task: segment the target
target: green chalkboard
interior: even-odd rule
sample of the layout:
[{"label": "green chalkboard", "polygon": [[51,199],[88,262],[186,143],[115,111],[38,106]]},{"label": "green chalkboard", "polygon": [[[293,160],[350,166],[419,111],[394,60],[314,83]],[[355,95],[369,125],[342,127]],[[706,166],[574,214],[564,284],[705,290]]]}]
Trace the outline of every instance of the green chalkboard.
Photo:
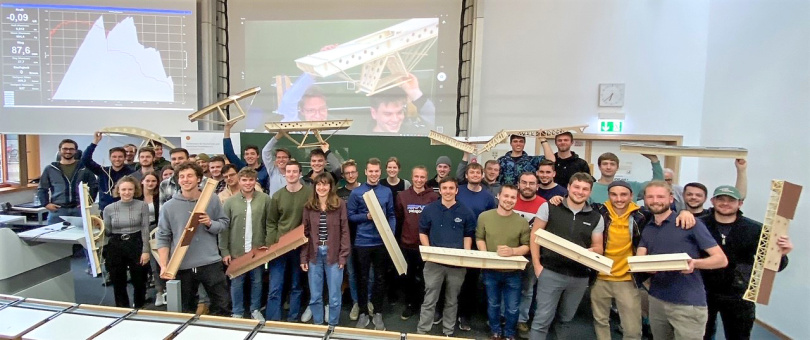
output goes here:
[{"label": "green chalkboard", "polygon": [[[461,160],[463,152],[445,145],[431,145],[428,137],[380,136],[361,136],[336,134],[328,140],[331,150],[338,153],[343,160],[353,159],[357,162],[361,181],[365,180],[363,173],[367,159],[374,157],[379,158],[383,163],[383,177],[385,177],[385,162],[389,157],[394,156],[398,158],[402,166],[400,170],[400,177],[410,180],[411,176],[410,169],[418,165],[424,165],[429,171],[429,177],[432,178],[436,173],[435,169],[437,158],[443,155],[450,157],[453,162],[451,174],[455,174],[458,164]],[[278,142],[277,147],[284,147],[291,151],[294,158],[303,164],[305,168],[304,172],[308,171],[308,156],[310,149],[298,149],[289,139],[283,138]],[[261,149],[274,135],[270,133],[240,133],[241,146],[256,145]],[[300,139],[302,135],[292,135],[296,139]],[[314,141],[314,137],[310,136],[308,141]]]}]

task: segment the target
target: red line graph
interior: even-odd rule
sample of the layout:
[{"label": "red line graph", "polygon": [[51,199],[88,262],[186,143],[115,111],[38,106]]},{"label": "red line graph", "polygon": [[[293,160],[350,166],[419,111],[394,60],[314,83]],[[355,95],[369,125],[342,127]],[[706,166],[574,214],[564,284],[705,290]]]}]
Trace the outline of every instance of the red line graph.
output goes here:
[{"label": "red line graph", "polygon": [[[74,20],[72,21],[62,21],[49,31],[49,51],[51,60],[50,65],[50,74],[51,96],[52,98],[55,94],[56,89],[54,88],[53,71],[53,37],[56,33],[59,30],[64,26],[71,24],[87,24],[92,29],[95,25],[95,21],[80,21]],[[137,58],[133,55],[121,50],[110,49],[108,45],[106,49],[109,52],[124,54],[133,59],[139,68],[139,71],[145,78],[157,81],[165,84],[173,89],[173,85],[163,79],[161,79],[148,75],[143,71],[142,66],[137,62]],[[111,32],[104,27],[100,27],[105,30],[105,37]],[[67,72],[68,65],[67,64],[65,72]],[[109,45],[109,41],[105,42]]]}]

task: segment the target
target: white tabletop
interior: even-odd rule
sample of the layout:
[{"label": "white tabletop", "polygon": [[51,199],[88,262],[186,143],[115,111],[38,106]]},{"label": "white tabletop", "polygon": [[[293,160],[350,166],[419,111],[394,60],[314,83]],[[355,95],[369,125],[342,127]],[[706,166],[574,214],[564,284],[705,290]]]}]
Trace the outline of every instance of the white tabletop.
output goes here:
[{"label": "white tabletop", "polygon": [[7,338],[16,338],[42,321],[43,321],[57,312],[30,309],[15,307],[8,307],[0,311],[0,337]]},{"label": "white tabletop", "polygon": [[85,245],[85,237],[83,229],[75,226],[65,226],[61,223],[58,223],[47,226],[33,229],[23,232],[17,234],[20,238],[24,240],[42,242],[65,243]]},{"label": "white tabletop", "polygon": [[0,215],[0,224],[11,224],[24,223],[26,222],[26,218],[25,216],[13,215]]},{"label": "white tabletop", "polygon": [[191,325],[186,328],[176,337],[173,339],[180,340],[215,339],[243,339],[251,332],[246,331],[226,329]]},{"label": "white tabletop", "polygon": [[[93,339],[105,340],[103,339],[116,340],[124,339],[131,340],[138,340],[142,339],[146,340],[161,339],[165,338],[181,325],[179,324],[153,322],[130,320],[123,320],[123,321]],[[202,337],[199,339],[206,339],[209,337]]]},{"label": "white tabletop", "polygon": [[257,333],[253,339],[256,340],[303,340],[318,339],[322,339],[322,337],[307,336],[299,335],[274,334],[274,333]]},{"label": "white tabletop", "polygon": [[23,339],[30,340],[44,340],[83,339],[87,339],[116,320],[111,318],[65,313],[49,321],[23,336]]}]

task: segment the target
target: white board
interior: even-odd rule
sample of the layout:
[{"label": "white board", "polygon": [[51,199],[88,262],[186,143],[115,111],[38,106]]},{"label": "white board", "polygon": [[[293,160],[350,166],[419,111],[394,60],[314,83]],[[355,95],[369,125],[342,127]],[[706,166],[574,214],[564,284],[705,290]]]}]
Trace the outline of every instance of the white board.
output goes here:
[{"label": "white board", "polygon": [[23,333],[27,331],[41,322],[54,315],[57,312],[29,309],[16,307],[8,307],[0,311],[0,338],[17,338]]},{"label": "white board", "polygon": [[191,325],[185,328],[178,336],[173,339],[178,340],[188,340],[211,339],[243,339],[251,332],[247,331],[226,329]]},{"label": "white board", "polygon": [[152,322],[129,320],[124,320],[110,329],[99,335],[94,339],[101,340],[118,340],[122,339],[133,340],[145,340],[162,339],[166,337],[181,325],[175,324]]},{"label": "white board", "polygon": [[65,313],[49,321],[26,334],[22,339],[39,340],[52,340],[75,339],[86,339],[115,321],[117,319],[111,318]]}]

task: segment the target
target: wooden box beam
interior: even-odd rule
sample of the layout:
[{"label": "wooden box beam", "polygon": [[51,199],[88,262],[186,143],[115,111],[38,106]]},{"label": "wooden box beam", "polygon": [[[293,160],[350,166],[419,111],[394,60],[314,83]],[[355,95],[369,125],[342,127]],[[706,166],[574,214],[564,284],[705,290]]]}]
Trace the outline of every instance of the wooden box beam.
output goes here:
[{"label": "wooden box beam", "polygon": [[508,270],[523,270],[529,261],[523,256],[519,256],[501,257],[494,252],[471,250],[424,246],[419,246],[421,256],[424,261],[432,262],[447,265],[472,268]]},{"label": "wooden box beam", "polygon": [[688,269],[688,260],[692,258],[687,253],[677,253],[675,254],[664,254],[640,256],[631,256],[627,258],[631,273],[632,272],[648,272],[671,271],[680,271]]},{"label": "wooden box beam", "polygon": [[374,224],[382,238],[384,244],[399,274],[403,275],[407,273],[407,264],[401,251],[384,212],[381,207],[379,202],[373,190],[370,190],[363,194],[363,198],[371,214]]},{"label": "wooden box beam", "polygon": [[670,156],[693,157],[724,158],[742,159],[746,158],[748,153],[747,149],[741,148],[718,147],[685,146],[665,145],[638,143],[620,143],[620,151],[634,153],[659,155]]},{"label": "wooden box beam", "polygon": [[590,251],[582,247],[559,236],[553,234],[543,229],[538,229],[535,233],[536,237],[535,242],[541,246],[549,249],[563,256],[579,263],[604,274],[611,275],[613,260],[606,257]]},{"label": "wooden box beam", "polygon": [[308,240],[305,236],[304,230],[305,226],[299,226],[280,237],[278,242],[268,247],[253,249],[249,252],[233,260],[228,267],[225,274],[232,279],[268,262],[301,246],[306,244]]},{"label": "wooden box beam", "polygon": [[176,247],[172,253],[166,269],[164,273],[161,277],[168,280],[174,279],[178,270],[193,239],[194,234],[197,230],[199,225],[199,216],[205,212],[209,202],[214,193],[218,182],[209,178],[205,183],[200,196],[197,201],[192,211],[188,221],[181,234]]}]

